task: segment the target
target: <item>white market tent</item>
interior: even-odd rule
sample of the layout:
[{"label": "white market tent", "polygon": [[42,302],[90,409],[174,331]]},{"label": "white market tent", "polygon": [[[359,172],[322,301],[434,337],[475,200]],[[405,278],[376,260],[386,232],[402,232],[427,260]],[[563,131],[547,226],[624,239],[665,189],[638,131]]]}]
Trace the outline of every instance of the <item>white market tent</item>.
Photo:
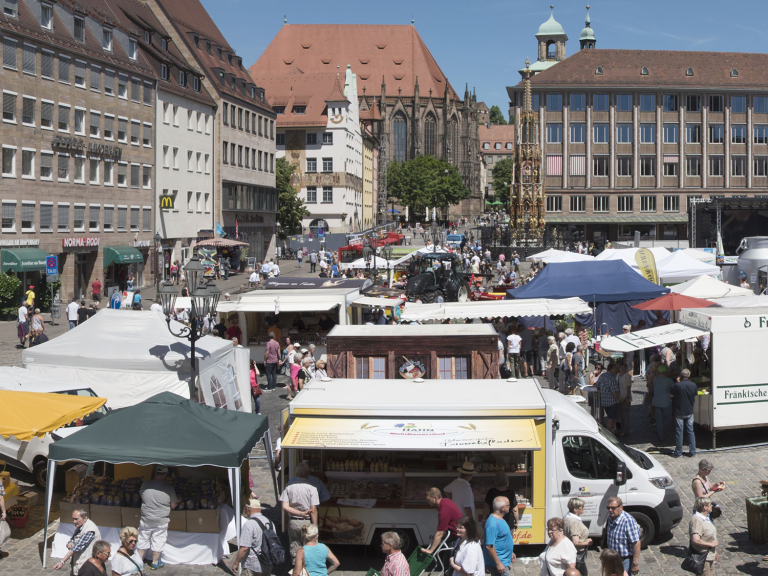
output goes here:
[{"label": "white market tent", "polygon": [[592,261],[596,258],[586,254],[580,254],[576,252],[572,252],[554,249],[548,249],[546,251],[526,257],[526,261],[530,261],[539,260],[548,263],[574,262],[585,261]]},{"label": "white market tent", "polygon": [[435,251],[430,244],[430,246],[426,246],[413,251],[406,255],[396,260],[391,261],[390,265],[393,267],[400,265],[406,262],[416,255],[421,255],[426,253],[430,253],[434,252],[440,254],[446,254],[452,251],[438,247]]},{"label": "white market tent", "polygon": [[701,250],[693,248],[688,248],[683,250],[688,256],[709,264],[716,264],[716,259],[714,253]]},{"label": "white market tent", "polygon": [[[170,333],[163,316],[151,311],[132,311],[104,309],[79,326],[45,343],[22,351],[23,366],[33,372],[53,378],[59,378],[80,383],[106,399],[112,409],[135,405],[165,390],[189,399],[190,357],[190,343],[184,338],[177,338]],[[200,387],[208,403],[211,392],[208,380],[215,378],[233,404],[238,397],[249,398],[247,377],[236,377],[240,363],[231,342],[204,335],[196,344]],[[183,324],[172,322],[171,327],[178,333]]]},{"label": "white market tent", "polygon": [[341,265],[341,269],[374,269],[374,267],[383,270],[393,267],[393,262],[388,261],[385,259],[375,255],[375,264],[373,260],[368,262],[363,258],[357,259],[350,263]]},{"label": "white market tent", "polygon": [[593,312],[587,303],[579,298],[566,298],[562,299],[532,299],[467,302],[452,302],[432,304],[425,304],[407,303],[401,317],[403,321],[416,321],[470,318],[533,316],[569,315]]},{"label": "white market tent", "polygon": [[768,295],[751,295],[714,299],[713,301],[723,308],[733,308],[738,307],[742,308],[763,307],[768,307]]},{"label": "white market tent", "polygon": [[720,267],[705,263],[688,255],[683,251],[676,251],[662,260],[656,262],[657,266],[659,278],[663,283],[668,283],[681,282],[699,277],[704,275],[714,277],[720,275]]},{"label": "white market tent", "polygon": [[[595,257],[596,261],[621,259],[624,260],[627,264],[636,269],[639,268],[635,260],[635,255],[640,248],[633,248],[619,249],[606,249]],[[661,247],[652,247],[648,249],[654,254],[658,267],[658,263],[670,255],[670,251]]]},{"label": "white market tent", "polygon": [[699,329],[682,324],[674,323],[619,335],[603,338],[600,342],[601,349],[613,352],[631,352],[655,346],[663,345],[669,342],[688,340],[709,334],[708,330]]},{"label": "white market tent", "polygon": [[727,299],[737,297],[745,297],[754,296],[754,293],[750,290],[726,283],[710,276],[701,276],[671,287],[671,291],[679,293],[688,296],[704,299]]}]

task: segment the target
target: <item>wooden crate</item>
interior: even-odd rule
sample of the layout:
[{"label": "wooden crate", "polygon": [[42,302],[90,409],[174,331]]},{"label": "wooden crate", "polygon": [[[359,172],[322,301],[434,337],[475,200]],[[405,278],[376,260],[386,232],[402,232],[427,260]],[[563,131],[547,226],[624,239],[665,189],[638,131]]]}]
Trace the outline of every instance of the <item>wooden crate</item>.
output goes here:
[{"label": "wooden crate", "polygon": [[768,543],[768,498],[764,497],[755,497],[753,498],[746,498],[745,506],[746,506],[748,534],[751,541],[756,544],[764,544]]}]

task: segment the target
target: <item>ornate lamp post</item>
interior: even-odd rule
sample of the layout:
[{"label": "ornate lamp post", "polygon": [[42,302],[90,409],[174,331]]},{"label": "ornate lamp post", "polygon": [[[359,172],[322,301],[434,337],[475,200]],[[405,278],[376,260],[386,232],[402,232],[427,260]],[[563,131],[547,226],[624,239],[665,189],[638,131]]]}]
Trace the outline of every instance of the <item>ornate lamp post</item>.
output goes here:
[{"label": "ornate lamp post", "polygon": [[159,291],[159,295],[169,332],[179,338],[185,338],[190,342],[191,352],[191,375],[189,387],[190,399],[195,399],[197,395],[197,373],[195,344],[203,335],[203,323],[208,318],[215,318],[217,307],[221,293],[211,280],[201,285],[205,269],[198,257],[194,255],[184,268],[185,276],[187,280],[191,299],[191,307],[189,319],[189,326],[183,326],[175,333],[171,327],[171,315],[174,311],[177,294],[176,288],[172,282],[165,281]]},{"label": "ornate lamp post", "polygon": [[433,220],[430,227],[430,232],[433,243],[433,252],[436,252],[437,241],[440,239],[440,228],[435,220]]},{"label": "ornate lamp post", "polygon": [[390,276],[390,262],[393,256],[393,249],[391,245],[388,245],[381,249],[380,255],[387,261],[387,284],[388,286],[391,279]]},{"label": "ornate lamp post", "polygon": [[162,266],[161,267],[160,253],[159,249],[162,238],[157,231],[153,238],[155,250],[155,262],[156,268],[155,272],[156,280],[156,294],[158,293],[160,284],[160,273]]},{"label": "ornate lamp post", "polygon": [[362,251],[365,262],[366,270],[367,277],[370,273],[370,269],[371,257],[373,253],[373,249],[368,245],[364,245]]}]

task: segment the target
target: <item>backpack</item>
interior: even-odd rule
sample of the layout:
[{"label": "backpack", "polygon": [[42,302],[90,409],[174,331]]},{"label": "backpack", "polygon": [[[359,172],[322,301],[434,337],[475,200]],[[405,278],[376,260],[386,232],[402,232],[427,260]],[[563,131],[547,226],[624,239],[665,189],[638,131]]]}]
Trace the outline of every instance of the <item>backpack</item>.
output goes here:
[{"label": "backpack", "polygon": [[281,542],[279,537],[275,531],[273,523],[269,522],[269,528],[265,527],[259,519],[253,518],[262,531],[262,537],[261,550],[256,554],[265,561],[273,566],[278,566],[283,564],[286,559],[286,555],[285,550]]}]

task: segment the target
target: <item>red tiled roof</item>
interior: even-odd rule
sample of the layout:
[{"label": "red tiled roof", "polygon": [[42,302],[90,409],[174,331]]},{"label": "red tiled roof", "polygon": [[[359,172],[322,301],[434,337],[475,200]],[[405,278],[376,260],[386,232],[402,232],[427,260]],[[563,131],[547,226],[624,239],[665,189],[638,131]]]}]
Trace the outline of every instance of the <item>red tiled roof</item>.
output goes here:
[{"label": "red tiled roof", "polygon": [[[326,95],[330,95],[334,90],[337,77],[334,73],[320,74],[305,74],[294,73],[288,74],[262,76],[261,80],[271,106],[285,106],[285,114],[278,114],[276,120],[278,128],[283,127],[316,126],[326,126],[328,121],[327,114]],[[293,114],[293,105],[306,106],[305,114]]]},{"label": "red tiled roof", "polygon": [[[735,89],[756,88],[764,89],[768,82],[768,54],[722,52],[670,51],[597,49],[593,50],[582,50],[536,75],[531,80],[532,86],[577,86],[592,87],[607,86],[706,88],[731,88]],[[602,75],[595,74],[597,66],[602,67]],[[738,77],[732,77],[730,72],[734,69],[738,71]],[[647,66],[648,74],[643,76],[640,70]],[[692,68],[693,76],[686,76],[687,68]]]},{"label": "red tiled roof", "polygon": [[[514,145],[514,124],[502,125],[487,125],[483,124],[478,126],[478,136],[480,144],[480,150],[484,153],[489,153],[493,151],[495,143],[501,143],[503,151],[507,143],[511,143]],[[483,150],[483,144],[489,142],[489,150]]]},{"label": "red tiled roof", "polygon": [[[235,97],[267,112],[272,112],[270,106],[259,98],[259,90],[256,91],[256,98],[252,98],[248,89],[249,84],[256,86],[256,83],[247,70],[243,67],[240,59],[229,44],[199,0],[156,0],[158,4],[172,22],[189,49],[219,94]],[[212,44],[211,53],[207,51],[206,40],[210,40]],[[233,75],[236,80],[236,87],[233,88],[230,79]],[[194,33],[199,36],[198,46],[194,42]],[[222,57],[218,57],[218,47],[222,47]],[[223,73],[225,81],[221,83],[219,73]],[[228,54],[233,56],[230,64]]]},{"label": "red tiled roof", "polygon": [[328,97],[326,98],[325,102],[350,102],[344,94],[340,82],[339,74],[337,72],[335,79],[334,85],[332,90]]},{"label": "red tiled roof", "polygon": [[387,94],[412,97],[417,77],[421,98],[429,97],[431,88],[433,98],[444,98],[447,85],[451,99],[459,100],[458,96],[414,27],[406,25],[347,25],[333,24],[299,25],[286,24],[280,31],[250,70],[253,77],[284,74],[289,70],[298,69],[306,74],[342,71],[349,63],[357,73],[358,94],[380,95],[383,75]]}]

